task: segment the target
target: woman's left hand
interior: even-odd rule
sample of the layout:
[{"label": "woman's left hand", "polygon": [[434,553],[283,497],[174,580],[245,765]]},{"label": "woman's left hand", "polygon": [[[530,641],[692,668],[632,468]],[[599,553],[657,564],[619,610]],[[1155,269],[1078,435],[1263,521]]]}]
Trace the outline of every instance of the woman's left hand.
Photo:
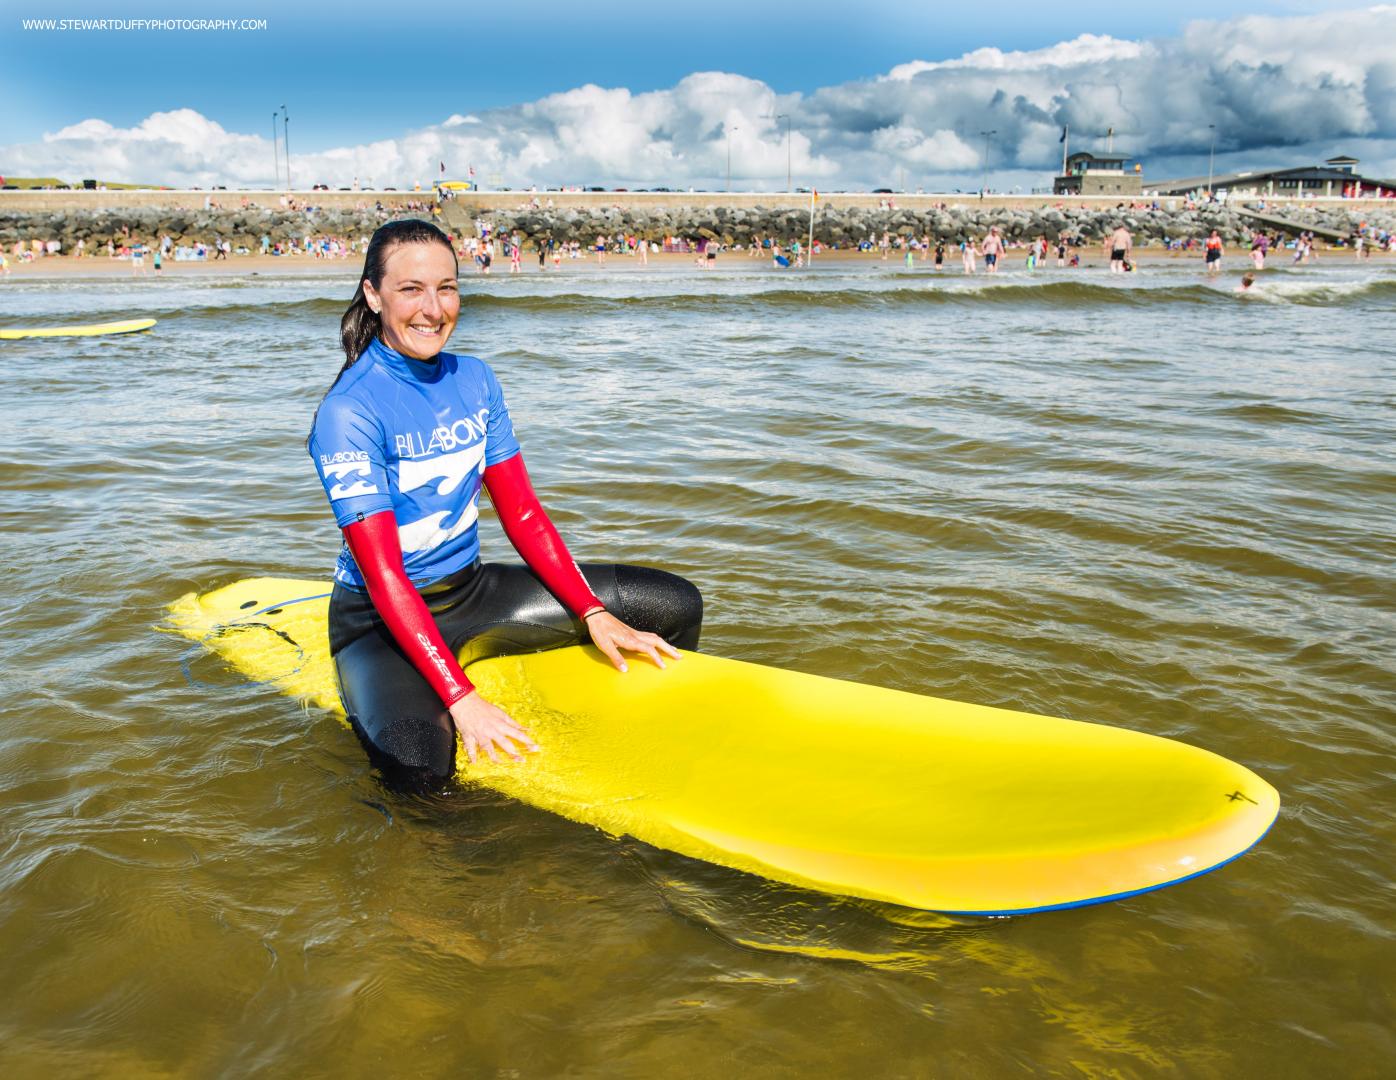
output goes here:
[{"label": "woman's left hand", "polygon": [[593,644],[605,654],[619,671],[626,672],[628,668],[620,649],[647,654],[660,669],[665,667],[664,656],[677,660],[681,658],[679,651],[655,633],[637,631],[602,609],[584,619]]}]

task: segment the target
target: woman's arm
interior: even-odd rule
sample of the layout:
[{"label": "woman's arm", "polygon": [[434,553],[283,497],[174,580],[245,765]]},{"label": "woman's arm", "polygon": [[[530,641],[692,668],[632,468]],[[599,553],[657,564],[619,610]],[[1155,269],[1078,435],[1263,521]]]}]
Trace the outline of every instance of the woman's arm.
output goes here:
[{"label": "woman's arm", "polygon": [[483,480],[507,537],[528,565],[566,608],[581,619],[604,609],[575,563],[556,529],[539,502],[520,453],[485,469]]},{"label": "woman's arm", "polygon": [[344,526],[343,533],[377,612],[408,659],[441,698],[460,733],[470,762],[474,762],[480,749],[497,761],[496,746],[518,760],[514,741],[534,750],[538,747],[518,724],[476,692],[444,640],[422,597],[412,585],[405,572],[395,516],[388,510]]},{"label": "woman's arm", "polygon": [[620,649],[645,653],[659,667],[664,668],[664,655],[678,659],[680,653],[656,634],[636,631],[607,611],[591,589],[538,500],[530,482],[521,454],[517,454],[485,469],[483,479],[507,536],[524,560],[562,604],[585,623],[590,638],[620,672],[628,670]]},{"label": "woman's arm", "polygon": [[448,708],[472,691],[473,687],[446,645],[425,603],[406,575],[394,514],[382,512],[350,524],[343,529],[344,536],[365,583],[374,606],[400,647]]}]

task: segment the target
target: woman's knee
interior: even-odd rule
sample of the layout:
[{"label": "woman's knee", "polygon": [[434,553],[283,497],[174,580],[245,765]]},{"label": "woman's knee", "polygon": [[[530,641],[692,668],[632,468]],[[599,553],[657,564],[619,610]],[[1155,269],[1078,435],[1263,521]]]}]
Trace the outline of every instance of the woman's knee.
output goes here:
[{"label": "woman's knee", "polygon": [[455,730],[448,714],[444,710],[432,717],[394,714],[365,717],[356,713],[349,716],[350,723],[372,762],[392,786],[411,790],[435,790],[451,779],[454,773],[456,742]]},{"label": "woman's knee", "polygon": [[394,786],[435,787],[453,775],[456,739],[453,721],[431,688],[383,632],[368,633],[337,652],[334,658],[342,702],[351,725],[374,764]]},{"label": "woman's knee", "polygon": [[656,633],[678,647],[693,650],[697,648],[701,630],[703,603],[701,592],[689,580],[669,572],[647,567],[620,565],[616,567],[616,586],[621,608],[626,621],[636,628]]}]

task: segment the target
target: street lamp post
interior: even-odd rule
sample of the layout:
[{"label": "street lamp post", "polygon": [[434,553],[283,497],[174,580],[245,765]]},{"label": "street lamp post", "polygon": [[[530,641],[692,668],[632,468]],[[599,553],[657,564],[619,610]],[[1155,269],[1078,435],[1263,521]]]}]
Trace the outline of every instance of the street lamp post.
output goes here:
[{"label": "street lamp post", "polygon": [[731,136],[734,131],[741,130],[737,127],[731,127],[726,130],[727,144],[727,174],[726,189],[730,194],[731,188]]},{"label": "street lamp post", "polygon": [[983,159],[983,183],[981,189],[982,194],[987,194],[988,186],[989,164],[989,153],[990,141],[997,133],[996,129],[979,132],[985,139]]},{"label": "street lamp post", "polygon": [[1213,195],[1214,158],[1216,131],[1216,124],[1209,124],[1208,126],[1211,133],[1211,143],[1209,151],[1209,168],[1207,190],[1208,198],[1211,199]]},{"label": "street lamp post", "polygon": [[279,182],[280,169],[279,150],[279,141],[278,134],[276,130],[276,122],[280,111],[274,110],[272,116],[273,123],[272,127],[273,133],[274,164],[273,183]]},{"label": "street lamp post", "polygon": [[289,148],[289,114],[284,103],[281,107],[283,115],[283,126],[285,134],[285,149],[287,176],[286,184],[288,193],[291,189],[292,184],[291,177],[291,166]]},{"label": "street lamp post", "polygon": [[791,118],[789,114],[776,114],[775,119],[779,120],[784,119],[786,126],[787,162],[787,181],[786,192],[792,191],[791,140],[791,129],[790,124]]}]

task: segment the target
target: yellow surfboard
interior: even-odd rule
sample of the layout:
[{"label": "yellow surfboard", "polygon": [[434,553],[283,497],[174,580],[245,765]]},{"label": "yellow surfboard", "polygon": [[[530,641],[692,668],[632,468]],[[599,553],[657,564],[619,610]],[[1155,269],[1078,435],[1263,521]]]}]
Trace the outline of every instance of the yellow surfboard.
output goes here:
[{"label": "yellow surfboard", "polygon": [[121,334],[147,330],[156,325],[157,321],[154,317],[97,324],[49,327],[15,328],[0,328],[0,340],[16,340],[34,338],[89,336]]},{"label": "yellow surfboard", "polygon": [[[1279,813],[1277,791],[1249,770],[1202,749],[1130,730],[950,701],[691,653],[662,671],[638,659],[621,675],[594,649],[580,647],[474,663],[467,673],[484,694],[530,728],[542,749],[522,763],[461,765],[462,777],[568,818],[673,851],[790,884],[950,913],[1017,914],[1123,898],[1195,877],[1234,859],[1260,840]],[[329,586],[318,582],[262,578],[183,598],[171,606],[171,625],[249,676],[322,709],[340,711],[326,631]]]}]

